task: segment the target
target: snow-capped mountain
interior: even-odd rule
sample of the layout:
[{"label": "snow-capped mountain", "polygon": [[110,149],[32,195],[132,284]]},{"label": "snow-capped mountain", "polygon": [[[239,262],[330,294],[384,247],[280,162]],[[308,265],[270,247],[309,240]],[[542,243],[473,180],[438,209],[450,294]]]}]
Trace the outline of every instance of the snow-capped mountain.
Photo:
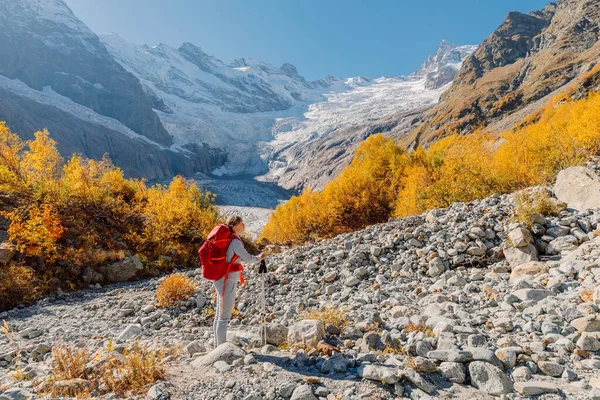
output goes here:
[{"label": "snow-capped mountain", "polygon": [[11,128],[28,139],[36,129],[49,128],[64,155],[77,152],[96,159],[106,152],[130,175],[158,178],[176,174],[192,175],[198,172],[220,175],[261,176],[286,188],[300,189],[306,186],[319,186],[347,163],[359,142],[378,128],[379,121],[390,115],[414,115],[420,110],[435,104],[465,57],[473,51],[473,46],[454,46],[444,41],[419,71],[407,77],[354,77],[342,79],[329,76],[310,83],[289,63],[278,67],[248,58],[239,58],[228,64],[206,53],[198,46],[186,42],[177,48],[162,44],[154,46],[131,44],[114,34],[99,37],[74,15],[63,0],[0,0],[0,52],[0,120],[6,120]]},{"label": "snow-capped mountain", "polygon": [[425,87],[429,89],[437,89],[451,82],[459,71],[461,67],[463,60],[477,49],[477,46],[470,45],[458,46],[443,40],[440,44],[436,53],[432,54],[428,58],[416,72],[411,75],[414,77],[426,77]]},{"label": "snow-capped mountain", "polygon": [[174,138],[176,147],[192,143],[205,143],[212,147],[223,148],[229,152],[229,160],[226,166],[216,172],[220,174],[259,174],[267,172],[266,156],[258,148],[274,139],[274,126],[277,120],[294,116],[302,116],[310,104],[326,101],[325,93],[351,90],[353,86],[331,76],[315,82],[307,82],[290,63],[280,67],[246,58],[237,59],[229,65],[203,52],[201,48],[187,42],[177,49],[164,44],[154,46],[130,44],[116,34],[101,36],[102,42],[117,61],[127,70],[137,76],[149,96],[160,100],[166,106],[157,111],[165,127]]},{"label": "snow-capped mountain", "polygon": [[[265,174],[265,179],[275,180],[287,188],[299,189],[307,185],[316,186],[308,174],[306,181],[295,183],[286,182],[286,172],[291,163],[305,162],[313,168],[320,168],[309,160],[292,160],[296,147],[317,142],[332,132],[367,124],[390,114],[423,108],[435,104],[446,84],[450,82],[464,58],[474,50],[475,46],[455,46],[443,40],[436,54],[430,57],[420,70],[408,77],[385,77],[374,79],[359,77],[341,79],[330,77],[314,82],[307,82],[290,63],[279,67],[249,59],[241,58],[228,65],[204,52],[196,46],[187,42],[177,49],[163,44],[154,46],[130,44],[116,34],[101,36],[102,42],[117,61],[127,70],[138,77],[150,97],[160,99],[165,106],[158,114],[177,145],[200,142],[229,151],[228,163],[212,172],[218,175],[247,174]],[[346,149],[340,147],[337,151],[353,151],[354,147]],[[331,168],[331,163],[326,162],[323,168]]]},{"label": "snow-capped mountain", "polygon": [[76,17],[62,0],[0,0],[0,89],[1,95],[0,120],[6,121],[11,128],[27,139],[37,130],[47,127],[58,142],[59,149],[65,156],[75,152],[94,158],[102,157],[105,152],[130,175],[153,178],[175,174],[192,174],[196,171],[213,169],[223,163],[224,155],[218,150],[196,145],[175,151],[169,148],[173,140],[154,111],[160,101],[149,97],[136,77],[128,72],[109,54],[96,35]]}]

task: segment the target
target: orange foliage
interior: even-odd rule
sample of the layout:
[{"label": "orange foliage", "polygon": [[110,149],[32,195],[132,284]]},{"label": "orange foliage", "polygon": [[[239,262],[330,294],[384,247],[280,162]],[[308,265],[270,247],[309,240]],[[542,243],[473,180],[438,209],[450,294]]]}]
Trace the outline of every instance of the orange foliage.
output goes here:
[{"label": "orange foliage", "polygon": [[300,242],[314,236],[325,237],[361,228],[373,223],[382,222],[391,216],[406,216],[420,213],[433,208],[447,207],[454,202],[467,202],[497,193],[509,193],[526,187],[551,183],[560,169],[583,163],[590,155],[600,153],[600,94],[590,94],[588,99],[574,101],[554,100],[547,105],[536,122],[502,134],[497,137],[479,131],[470,135],[452,135],[433,144],[427,149],[420,148],[407,155],[389,139],[377,134],[362,143],[351,164],[320,193],[308,191],[276,209],[261,236],[273,242]]},{"label": "orange foliage", "polygon": [[80,273],[88,266],[94,268],[137,253],[148,267],[148,273],[157,268],[169,270],[176,266],[189,267],[197,265],[196,251],[209,230],[222,219],[217,209],[212,203],[213,195],[202,191],[190,181],[176,176],[168,187],[159,185],[149,188],[143,180],[126,179],[122,171],[113,165],[107,156],[99,160],[90,160],[74,154],[65,164],[47,130],[37,132],[33,141],[23,141],[8,129],[4,123],[0,123],[0,194],[0,212],[11,222],[8,232],[18,251],[13,262],[31,265],[32,281],[26,287],[22,270],[13,268],[5,270],[20,274],[11,278],[13,283],[27,288],[32,295],[25,296],[27,291],[14,288],[13,293],[23,293],[6,302],[0,297],[0,310],[62,286],[66,289],[73,289],[83,284]]},{"label": "orange foliage", "polygon": [[187,301],[195,292],[196,286],[187,276],[180,274],[174,274],[165,278],[161,283],[156,291],[156,295],[159,306],[166,307],[173,305],[178,301]]},{"label": "orange foliage", "polygon": [[385,221],[393,210],[393,202],[397,189],[396,184],[406,155],[393,141],[379,134],[370,137],[360,145],[351,164],[320,193],[308,190],[284,204],[277,207],[263,231],[260,237],[279,242],[306,240],[310,238],[328,236],[357,229],[370,224]]}]

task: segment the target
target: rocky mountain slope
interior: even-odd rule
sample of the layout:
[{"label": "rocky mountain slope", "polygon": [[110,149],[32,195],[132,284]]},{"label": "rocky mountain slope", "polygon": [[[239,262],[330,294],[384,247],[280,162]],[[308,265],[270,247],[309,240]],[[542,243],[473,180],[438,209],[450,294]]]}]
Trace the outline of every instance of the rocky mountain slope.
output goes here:
[{"label": "rocky mountain slope", "polygon": [[360,127],[390,114],[402,112],[412,114],[436,103],[440,95],[457,73],[462,61],[475,50],[476,46],[455,46],[443,40],[437,52],[430,57],[418,71],[408,77],[384,77],[377,79],[359,77],[344,79],[331,77],[308,83],[291,64],[285,64],[279,68],[269,64],[249,59],[239,59],[228,65],[204,52],[196,46],[187,42],[177,49],[163,44],[154,46],[130,44],[114,33],[100,38],[114,58],[141,81],[147,93],[166,106],[157,113],[178,144],[204,142],[210,146],[222,148],[230,154],[228,162],[214,172],[219,175],[244,174],[265,174],[262,179],[273,181],[288,189],[301,189],[306,186],[319,187],[341,168],[348,164],[356,147],[369,133],[349,128]]},{"label": "rocky mountain slope", "polygon": [[4,28],[0,34],[0,46],[3,56],[0,62],[0,89],[8,92],[0,112],[0,118],[25,137],[31,136],[36,129],[50,128],[63,154],[70,155],[72,149],[92,158],[107,151],[123,169],[130,174],[152,178],[182,173],[189,174],[199,170],[207,171],[221,164],[224,158],[219,151],[200,146],[190,146],[184,152],[169,150],[173,140],[154,111],[156,101],[146,94],[136,77],[124,70],[110,55],[94,33],[74,15],[62,0],[3,0],[0,4],[0,22]]},{"label": "rocky mountain slope", "polygon": [[25,137],[30,137],[36,129],[48,127],[65,156],[74,151],[93,158],[108,151],[116,163],[130,175],[157,179],[179,174],[190,176],[197,172],[211,172],[216,175],[264,175],[261,179],[275,182],[287,189],[301,189],[306,186],[320,187],[347,163],[358,143],[374,131],[371,123],[385,117],[398,114],[410,116],[409,122],[424,109],[433,106],[455,76],[463,60],[474,51],[475,46],[455,46],[444,41],[419,70],[407,77],[354,78],[342,79],[330,77],[308,83],[290,63],[278,67],[243,57],[227,65],[190,42],[174,48],[163,44],[154,46],[130,44],[115,34],[98,37],[72,13],[62,0],[3,1],[0,20],[6,28],[0,35],[0,48],[5,56],[0,62],[0,90],[8,92],[0,116],[12,129]]},{"label": "rocky mountain slope", "polygon": [[410,136],[411,144],[426,143],[452,131],[471,132],[475,127],[484,126],[502,119],[542,99],[547,100],[549,96],[588,72],[597,64],[600,56],[600,3],[592,0],[561,0],[550,4],[543,9],[526,14],[510,12],[500,27],[491,34],[465,62],[449,90],[444,93],[439,104],[426,117],[426,123]]},{"label": "rocky mountain slope", "polygon": [[[600,270],[600,200],[596,191],[582,201],[580,194],[600,185],[600,166],[593,162],[587,168],[575,167],[561,173],[553,193],[571,207],[550,218],[532,214],[530,230],[513,220],[515,205],[512,195],[492,197],[383,224],[270,256],[266,285],[268,345],[260,347],[259,324],[260,278],[248,267],[248,289],[239,291],[237,305],[240,315],[230,323],[230,343],[212,349],[211,291],[198,270],[185,273],[200,284],[196,296],[171,308],[158,308],[153,297],[160,279],[102,287],[97,285],[76,294],[59,293],[30,307],[19,308],[0,314],[17,334],[20,358],[28,375],[39,380],[47,375],[54,359],[50,351],[59,338],[88,348],[102,360],[135,340],[156,345],[182,344],[183,352],[168,361],[169,375],[148,391],[148,399],[362,399],[491,398],[600,399],[600,325],[598,317]],[[0,340],[0,399],[32,399],[35,380],[15,381],[8,371],[17,363],[15,345]],[[347,319],[325,324],[320,320],[310,319],[303,312],[323,307]],[[98,391],[93,396],[106,399],[118,398]],[[109,339],[116,339],[112,351],[107,344]],[[83,382],[60,382],[65,387]]]}]

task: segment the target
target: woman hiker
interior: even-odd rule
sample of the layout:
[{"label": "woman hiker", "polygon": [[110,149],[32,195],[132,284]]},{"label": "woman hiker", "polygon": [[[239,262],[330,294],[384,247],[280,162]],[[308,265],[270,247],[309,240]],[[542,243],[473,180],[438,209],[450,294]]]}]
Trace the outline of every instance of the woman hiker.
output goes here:
[{"label": "woman hiker", "polygon": [[[237,262],[240,260],[246,263],[258,263],[267,257],[264,252],[257,256],[250,255],[246,250],[238,235],[244,233],[245,227],[244,222],[240,216],[232,216],[227,219],[226,224],[231,229],[231,234],[235,236],[228,246],[226,254],[226,262],[230,263],[234,261],[227,275],[213,282],[217,293],[217,305],[213,327],[215,338],[215,348],[221,344],[226,342],[228,325],[231,317],[236,295],[237,286],[241,279],[243,272],[243,266]],[[237,255],[236,260],[233,259]]]}]

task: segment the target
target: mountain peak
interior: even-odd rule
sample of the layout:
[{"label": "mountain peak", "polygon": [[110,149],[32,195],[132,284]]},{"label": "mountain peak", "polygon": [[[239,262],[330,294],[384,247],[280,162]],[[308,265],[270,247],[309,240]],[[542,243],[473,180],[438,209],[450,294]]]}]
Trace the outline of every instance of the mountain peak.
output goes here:
[{"label": "mountain peak", "polygon": [[432,89],[437,89],[452,81],[462,65],[463,60],[474,52],[477,46],[466,45],[464,46],[457,46],[444,39],[440,43],[436,52],[430,55],[426,61],[422,65],[415,73],[411,74],[412,77],[426,77],[426,87]]},{"label": "mountain peak", "polygon": [[61,25],[71,31],[86,36],[95,36],[89,28],[81,21],[76,17],[66,3],[62,0],[29,0],[25,1],[5,0],[0,0],[0,14],[6,13],[14,15],[19,15],[22,19],[12,22],[26,23],[26,20],[32,19],[38,21],[50,21],[51,23]]}]

